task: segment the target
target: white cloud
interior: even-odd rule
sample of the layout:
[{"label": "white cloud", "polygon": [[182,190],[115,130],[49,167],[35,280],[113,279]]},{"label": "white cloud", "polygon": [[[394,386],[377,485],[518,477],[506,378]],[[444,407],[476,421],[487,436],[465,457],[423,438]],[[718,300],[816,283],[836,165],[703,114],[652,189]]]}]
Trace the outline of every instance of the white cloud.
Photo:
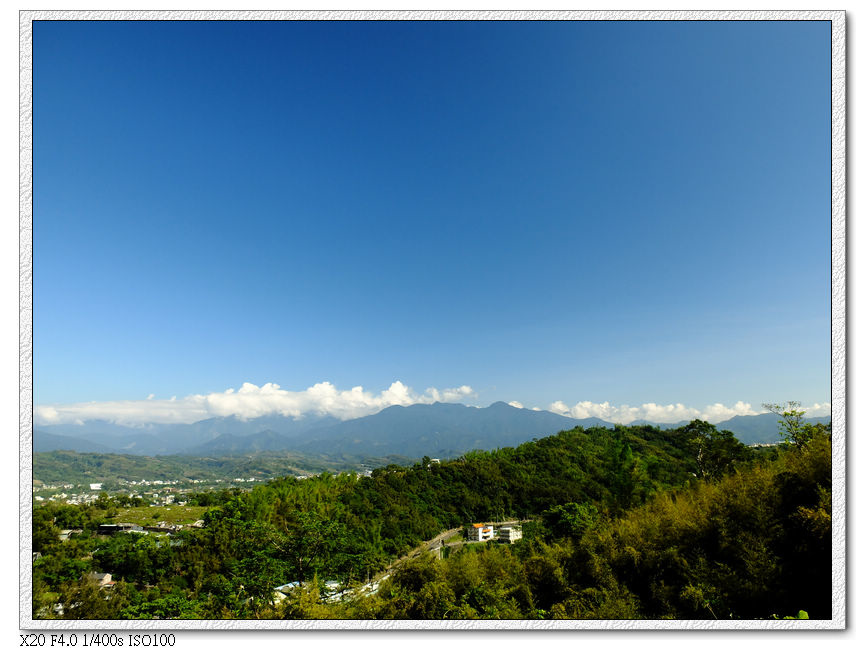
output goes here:
[{"label": "white cloud", "polygon": [[[684,420],[700,419],[713,423],[718,423],[739,415],[754,415],[767,412],[764,408],[755,409],[750,403],[739,401],[730,406],[719,403],[710,404],[700,408],[689,407],[680,403],[664,405],[648,403],[633,407],[626,404],[617,406],[612,405],[608,402],[596,403],[588,401],[581,401],[570,407],[560,400],[549,405],[549,411],[579,419],[595,417],[614,423],[628,424],[636,420],[645,420],[658,423],[673,423]],[[828,415],[832,412],[830,403],[824,402],[802,407],[806,412],[806,417],[815,417]]]},{"label": "white cloud", "polygon": [[[108,402],[92,402],[63,405],[38,405],[34,410],[36,425],[79,423],[87,420],[100,419],[127,425],[151,423],[189,423],[208,418],[233,415],[245,419],[271,414],[299,417],[309,414],[331,415],[340,419],[349,419],[372,414],[392,405],[430,404],[436,402],[461,402],[476,399],[477,395],[469,385],[443,389],[429,388],[420,394],[398,380],[377,394],[358,386],[342,391],[329,382],[321,382],[301,391],[289,391],[272,382],[260,386],[244,382],[240,388],[202,395],[196,394],[180,398],[157,399],[151,393],[146,399]],[[731,406],[716,403],[697,408],[678,403],[663,405],[649,402],[638,406],[614,405],[607,401],[599,403],[582,401],[570,406],[560,400],[549,405],[547,410],[579,419],[593,417],[616,423],[628,424],[638,419],[661,423],[670,423],[698,418],[715,424],[737,415],[754,415],[765,411],[740,400]],[[831,414],[831,403],[824,402],[802,407],[809,418]],[[519,408],[528,408],[518,401],[510,401],[510,405]]]},{"label": "white cloud", "polygon": [[737,415],[755,415],[765,410],[754,410],[750,404],[740,401],[732,406],[726,406],[720,403],[708,405],[703,408],[688,407],[680,403],[664,405],[645,403],[640,406],[613,405],[608,402],[596,403],[588,401],[583,401],[569,407],[563,401],[556,401],[548,407],[551,411],[579,419],[593,417],[616,423],[628,424],[636,420],[646,420],[659,423],[672,423],[684,420],[700,419],[715,423],[723,421]]},{"label": "white cloud", "polygon": [[329,382],[318,383],[302,391],[288,391],[273,383],[267,383],[260,387],[247,382],[237,389],[230,388],[223,392],[167,399],[155,399],[152,394],[143,400],[135,400],[36,406],[34,412],[36,424],[44,425],[77,422],[93,419],[108,420],[119,424],[132,425],[147,423],[189,423],[208,418],[233,415],[245,419],[271,414],[299,417],[309,413],[332,415],[343,420],[371,414],[393,405],[428,404],[438,401],[452,402],[476,398],[476,393],[468,386],[440,389],[430,388],[419,394],[399,381],[394,381],[387,389],[376,394],[357,386],[347,390],[339,390]]},{"label": "white cloud", "polygon": [[549,406],[548,410],[563,415],[569,415],[569,408],[564,402],[560,401],[556,401]]},{"label": "white cloud", "polygon": [[38,407],[35,407],[36,417],[41,420],[40,424],[55,424],[60,422],[60,415],[55,408],[48,406]]},{"label": "white cloud", "polygon": [[[434,388],[429,388],[424,392],[432,401],[451,402],[457,402],[464,399],[470,399],[476,397],[475,393],[468,385],[464,385],[457,388],[450,388],[440,391]],[[401,382],[395,382],[398,384]]]},{"label": "white cloud", "polygon": [[806,417],[819,417],[831,415],[831,403],[827,402],[821,403],[814,403],[811,407],[803,405],[801,408],[806,411]]}]

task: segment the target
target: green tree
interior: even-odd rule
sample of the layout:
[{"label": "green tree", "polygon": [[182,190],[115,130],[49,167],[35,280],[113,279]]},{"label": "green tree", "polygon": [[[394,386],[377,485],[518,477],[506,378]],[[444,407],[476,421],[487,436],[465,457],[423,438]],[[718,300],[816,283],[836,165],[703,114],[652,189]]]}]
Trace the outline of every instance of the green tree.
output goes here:
[{"label": "green tree", "polygon": [[32,527],[33,535],[32,543],[34,551],[45,552],[51,547],[57,545],[60,529],[54,525],[54,519],[52,511],[46,507],[41,507],[33,509],[33,523]]},{"label": "green tree", "polygon": [[571,503],[557,505],[543,512],[542,517],[548,532],[555,537],[570,537],[578,539],[598,522],[599,516],[598,509],[591,503]]},{"label": "green tree", "polygon": [[713,479],[721,476],[736,463],[745,459],[748,453],[747,447],[737,440],[732,432],[724,430],[720,431],[713,425],[707,422],[697,419],[688,424],[681,430],[684,435],[693,458],[696,464],[698,477]]},{"label": "green tree", "polygon": [[119,613],[122,619],[157,619],[161,620],[202,618],[201,613],[198,608],[199,602],[186,598],[178,594],[170,594],[148,601],[126,607]]},{"label": "green tree", "polygon": [[110,589],[101,588],[92,578],[86,576],[77,581],[64,583],[61,587],[59,600],[62,607],[62,618],[87,620],[98,619],[115,619],[122,618],[121,610],[129,604],[129,594],[128,585],[120,582]]},{"label": "green tree", "polygon": [[809,423],[804,420],[805,411],[801,409],[801,402],[795,401],[789,401],[784,404],[770,403],[763,403],[763,407],[782,418],[778,421],[782,435],[788,443],[801,447],[805,445],[821,433],[826,433],[830,430],[826,425]]}]

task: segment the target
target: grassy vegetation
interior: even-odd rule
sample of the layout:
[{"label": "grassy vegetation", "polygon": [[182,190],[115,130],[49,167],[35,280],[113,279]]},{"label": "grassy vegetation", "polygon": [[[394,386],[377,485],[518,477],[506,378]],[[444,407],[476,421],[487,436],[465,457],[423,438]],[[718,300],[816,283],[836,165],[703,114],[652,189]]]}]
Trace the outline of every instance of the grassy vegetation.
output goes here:
[{"label": "grassy vegetation", "polygon": [[143,526],[152,525],[157,522],[165,522],[169,524],[190,524],[203,518],[204,513],[210,508],[203,506],[175,506],[155,506],[151,507],[145,506],[125,508],[119,508],[116,515],[113,519],[118,522],[137,524]]}]

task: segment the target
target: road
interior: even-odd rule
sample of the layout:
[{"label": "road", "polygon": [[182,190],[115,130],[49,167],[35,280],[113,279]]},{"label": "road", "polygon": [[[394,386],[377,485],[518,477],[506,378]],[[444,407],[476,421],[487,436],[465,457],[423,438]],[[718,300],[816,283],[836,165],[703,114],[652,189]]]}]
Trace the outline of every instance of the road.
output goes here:
[{"label": "road", "polygon": [[[425,541],[406,555],[401,557],[393,562],[385,569],[383,573],[389,573],[395,566],[404,561],[418,556],[424,552],[432,552],[437,550],[444,545],[444,540],[460,532],[463,527],[457,527],[442,532],[429,540]],[[484,525],[488,525],[496,527],[520,524],[531,520],[509,520],[507,521],[484,522]],[[462,540],[446,545],[450,547],[460,546],[466,543],[473,543]]]},{"label": "road", "polygon": [[[423,542],[407,554],[395,560],[360,589],[374,593],[380,583],[389,577],[395,567],[406,560],[418,557],[425,552],[437,552],[443,545],[452,548],[459,547],[468,543],[488,543],[462,540],[445,545],[444,540],[462,531],[462,526],[443,531],[432,538]],[[521,524],[531,520],[510,520],[506,521],[484,522],[485,525],[500,526]]]},{"label": "road", "polygon": [[[463,540],[446,544],[444,540],[461,532],[462,527],[456,527],[441,532],[434,537],[421,543],[407,554],[395,560],[383,570],[378,573],[368,582],[357,587],[349,588],[332,594],[327,598],[327,602],[337,602],[346,597],[369,596],[377,592],[382,582],[390,577],[393,570],[401,563],[409,559],[415,558],[426,552],[437,552],[444,546],[451,548],[459,547],[465,544],[488,543]],[[520,524],[531,520],[511,520],[496,522],[484,522],[484,525],[500,526]]]}]

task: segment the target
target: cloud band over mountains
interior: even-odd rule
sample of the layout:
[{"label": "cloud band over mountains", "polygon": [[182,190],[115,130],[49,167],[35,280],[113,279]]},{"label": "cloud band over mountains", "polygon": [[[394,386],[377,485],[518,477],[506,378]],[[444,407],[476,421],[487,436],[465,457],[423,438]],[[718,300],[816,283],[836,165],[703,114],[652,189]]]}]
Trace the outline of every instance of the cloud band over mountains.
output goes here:
[{"label": "cloud band over mountains", "polygon": [[[598,403],[583,401],[569,407],[563,401],[555,401],[548,409],[553,412],[578,419],[596,417],[609,422],[625,424],[640,420],[658,423],[670,423],[699,419],[713,423],[721,422],[736,416],[755,415],[768,412],[764,408],[754,409],[751,404],[740,401],[731,406],[718,403],[707,405],[701,409],[686,406],[680,403],[665,405],[646,403],[636,407],[625,405],[615,406],[608,402]],[[802,407],[808,417],[830,415],[831,405],[826,402]]]},{"label": "cloud band over mountains", "polygon": [[34,410],[35,422],[39,425],[74,423],[89,420],[105,420],[124,425],[133,425],[147,423],[190,423],[213,417],[235,416],[246,419],[273,414],[296,417],[311,413],[333,416],[345,420],[372,414],[392,405],[430,404],[436,402],[457,402],[476,397],[470,386],[443,389],[429,388],[419,394],[397,380],[385,390],[377,394],[364,390],[361,385],[347,390],[339,390],[329,382],[320,382],[302,391],[288,391],[273,383],[267,383],[260,387],[246,381],[240,388],[204,395],[192,395],[182,398],[154,399],[152,395],[147,399],[103,402],[90,402],[65,405],[36,406]]},{"label": "cloud band over mountains", "polygon": [[[214,417],[235,416],[245,419],[274,414],[296,417],[312,414],[329,415],[345,420],[372,414],[392,405],[430,404],[436,402],[461,402],[477,399],[477,394],[469,385],[444,389],[428,388],[420,394],[398,380],[377,394],[357,386],[347,390],[339,390],[329,382],[321,382],[301,391],[289,391],[272,382],[259,386],[246,382],[240,388],[202,395],[195,394],[181,398],[155,399],[152,394],[148,399],[81,403],[62,405],[39,405],[34,408],[35,424],[40,425],[79,423],[89,420],[104,420],[123,425],[189,423]],[[753,408],[751,404],[740,401],[731,406],[718,403],[696,408],[678,404],[663,405],[651,403],[633,406],[581,401],[570,407],[560,400],[545,407],[549,411],[579,419],[594,417],[610,422],[626,424],[639,420],[661,423],[670,423],[698,418],[714,423],[723,421],[737,415],[755,415],[766,410]],[[805,409],[809,417],[829,415],[830,403],[816,403]],[[511,406],[524,408],[520,402],[512,401]]]}]

